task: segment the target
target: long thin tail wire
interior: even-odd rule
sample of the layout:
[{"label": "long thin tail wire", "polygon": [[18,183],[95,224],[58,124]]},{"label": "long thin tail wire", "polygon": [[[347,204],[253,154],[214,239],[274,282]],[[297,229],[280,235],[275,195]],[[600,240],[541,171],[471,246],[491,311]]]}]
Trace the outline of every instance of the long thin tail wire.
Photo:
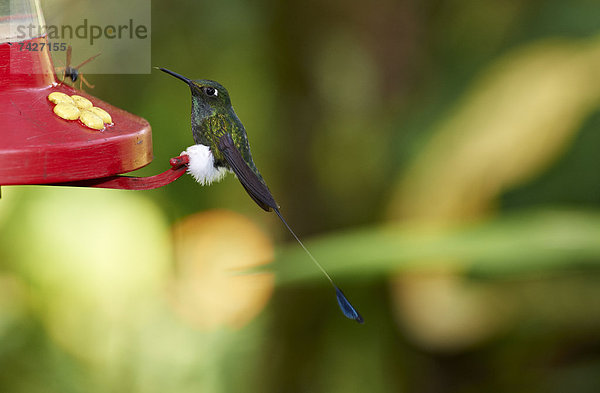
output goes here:
[{"label": "long thin tail wire", "polygon": [[319,268],[329,281],[333,287],[337,289],[337,287],[333,281],[331,277],[323,267],[312,254],[305,246],[299,238],[291,228],[283,217],[278,209],[274,207],[274,211],[293,236],[308,255],[317,267]]}]

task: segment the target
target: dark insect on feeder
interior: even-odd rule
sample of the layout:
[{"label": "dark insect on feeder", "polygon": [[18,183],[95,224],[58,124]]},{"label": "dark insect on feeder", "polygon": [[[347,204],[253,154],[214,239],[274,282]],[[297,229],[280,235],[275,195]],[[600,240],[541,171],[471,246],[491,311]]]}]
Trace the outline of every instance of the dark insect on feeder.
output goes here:
[{"label": "dark insect on feeder", "polygon": [[100,55],[102,53],[99,53],[87,59],[83,62],[75,67],[71,66],[72,47],[70,45],[67,47],[66,60],[66,66],[57,68],[58,72],[63,71],[63,77],[60,83],[64,83],[67,78],[68,78],[72,81],[74,85],[78,78],[80,83],[79,90],[82,90],[82,85],[85,84],[89,88],[94,88],[95,85],[90,84],[79,70],[82,67],[90,62]]}]

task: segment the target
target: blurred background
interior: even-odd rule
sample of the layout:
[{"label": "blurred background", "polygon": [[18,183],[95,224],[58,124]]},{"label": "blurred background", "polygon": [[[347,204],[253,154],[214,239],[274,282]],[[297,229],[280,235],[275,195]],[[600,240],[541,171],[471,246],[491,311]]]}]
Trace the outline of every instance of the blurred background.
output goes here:
[{"label": "blurred background", "polygon": [[[290,223],[364,316],[364,326],[344,318],[337,308],[332,289],[273,214],[260,211],[233,176],[209,187],[200,187],[189,175],[162,189],[141,192],[40,187],[3,187],[0,203],[0,390],[4,392],[516,392],[598,392],[600,385],[600,4],[593,0],[418,1],[414,0],[281,2],[236,0],[226,2],[152,1],[152,63],[194,78],[215,79],[228,88],[237,113],[246,126],[255,161]],[[149,120],[153,130],[155,161],[135,174],[147,176],[166,170],[169,160],[191,145],[189,90],[184,84],[156,70],[147,75],[87,75],[95,96]],[[43,2],[44,12],[69,12],[74,1]]]}]

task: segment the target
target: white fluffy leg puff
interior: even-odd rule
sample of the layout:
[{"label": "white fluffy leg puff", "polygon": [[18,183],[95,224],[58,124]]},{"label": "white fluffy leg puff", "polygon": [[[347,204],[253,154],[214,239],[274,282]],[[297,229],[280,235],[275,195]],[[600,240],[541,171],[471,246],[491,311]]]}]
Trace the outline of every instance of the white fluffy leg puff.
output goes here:
[{"label": "white fluffy leg puff", "polygon": [[214,165],[214,157],[209,147],[201,144],[197,144],[187,148],[181,155],[187,155],[189,158],[187,173],[193,176],[197,182],[203,185],[208,185],[214,182],[218,182],[227,174],[228,170],[225,168],[216,168]]}]

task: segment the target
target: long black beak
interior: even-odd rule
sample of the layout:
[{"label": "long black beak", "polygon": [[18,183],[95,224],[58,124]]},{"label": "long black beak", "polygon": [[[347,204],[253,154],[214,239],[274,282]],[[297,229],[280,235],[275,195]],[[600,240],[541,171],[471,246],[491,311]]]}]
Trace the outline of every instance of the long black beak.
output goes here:
[{"label": "long black beak", "polygon": [[164,68],[158,67],[154,67],[183,81],[189,85],[193,82],[192,80],[188,78],[169,70]]}]

